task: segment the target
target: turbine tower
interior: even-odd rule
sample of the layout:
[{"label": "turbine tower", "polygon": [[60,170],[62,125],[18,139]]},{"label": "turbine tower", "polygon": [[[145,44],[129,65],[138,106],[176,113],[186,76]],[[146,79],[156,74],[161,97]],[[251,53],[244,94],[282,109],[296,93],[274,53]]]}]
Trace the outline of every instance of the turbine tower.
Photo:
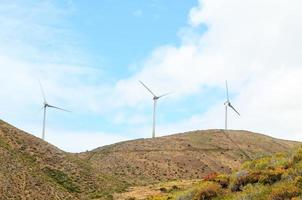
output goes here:
[{"label": "turbine tower", "polygon": [[152,138],[155,138],[155,133],[156,117],[156,110],[157,100],[161,98],[162,97],[166,96],[167,95],[171,93],[162,94],[164,95],[157,96],[141,81],[139,81],[153,96],[154,107],[153,108],[153,123],[152,134]]},{"label": "turbine tower", "polygon": [[228,84],[227,80],[226,82],[226,102],[224,103],[225,107],[225,130],[229,129],[228,128],[228,107],[229,107],[234,111],[240,116],[240,114],[232,105],[229,99]]},{"label": "turbine tower", "polygon": [[67,112],[71,112],[70,111],[54,106],[47,103],[46,98],[41,82],[39,80],[39,83],[42,95],[43,95],[43,100],[44,100],[43,104],[43,108],[42,108],[44,112],[43,119],[42,137],[43,140],[45,140],[45,130],[46,118],[46,114],[47,108],[52,108]]}]

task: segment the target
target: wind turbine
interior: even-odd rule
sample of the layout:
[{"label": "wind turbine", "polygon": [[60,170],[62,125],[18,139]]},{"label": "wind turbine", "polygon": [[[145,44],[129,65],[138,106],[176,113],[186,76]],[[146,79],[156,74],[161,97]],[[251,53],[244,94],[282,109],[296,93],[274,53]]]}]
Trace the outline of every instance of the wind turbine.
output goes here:
[{"label": "wind turbine", "polygon": [[228,83],[226,80],[226,99],[227,99],[225,103],[224,102],[225,108],[225,130],[229,129],[228,128],[227,124],[228,120],[227,122],[228,118],[228,107],[229,107],[234,111],[240,116],[240,114],[232,105],[229,99],[228,87]]},{"label": "wind turbine", "polygon": [[166,96],[167,95],[171,93],[162,94],[164,95],[156,96],[142,81],[138,81],[153,95],[154,108],[153,109],[153,125],[152,134],[152,138],[155,138],[155,131],[156,115],[156,110],[157,100],[161,98],[162,97]]},{"label": "wind turbine", "polygon": [[40,88],[41,90],[41,94],[42,92],[44,102],[43,103],[43,107],[42,109],[44,110],[43,121],[42,135],[42,139],[45,140],[45,128],[46,118],[46,114],[47,108],[52,108],[67,112],[71,112],[70,111],[54,106],[47,103],[46,98],[41,82],[39,81]]}]

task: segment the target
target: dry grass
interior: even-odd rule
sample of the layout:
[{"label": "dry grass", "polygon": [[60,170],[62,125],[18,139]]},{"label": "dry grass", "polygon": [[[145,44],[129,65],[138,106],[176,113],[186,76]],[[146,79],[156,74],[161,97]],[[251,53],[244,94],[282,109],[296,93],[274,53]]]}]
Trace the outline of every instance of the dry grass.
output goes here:
[{"label": "dry grass", "polygon": [[[275,139],[267,136],[244,131],[230,131],[226,132],[227,136],[220,130],[209,130],[207,131],[197,131],[169,136],[152,139],[143,139],[125,142],[120,143],[100,148],[81,155],[89,160],[97,171],[119,176],[124,179],[135,185],[141,185],[173,180],[192,179],[204,178],[208,174],[214,172],[225,173],[229,173],[240,166],[242,162],[248,159],[242,152],[242,150],[251,157],[254,158],[282,151],[287,151],[299,143]],[[232,143],[229,138],[236,142],[237,146]]]},{"label": "dry grass", "polygon": [[[0,120],[0,194],[0,199],[82,199],[113,199],[113,193],[122,193],[127,196],[124,191],[131,186],[140,186],[154,184],[165,181],[188,179],[199,179],[213,172],[229,172],[240,165],[246,158],[224,135],[220,130],[198,131],[153,139],[144,139],[120,143],[100,148],[93,151],[79,154],[73,154],[67,153],[55,147]],[[263,153],[269,154],[280,151],[286,151],[298,144],[293,142],[274,139],[266,136],[242,131],[231,131],[226,134],[251,156],[257,156]],[[133,188],[129,190],[127,194],[134,194],[138,196],[142,194],[170,191],[174,185],[161,185]],[[182,182],[178,187],[185,187],[186,182]]]}]

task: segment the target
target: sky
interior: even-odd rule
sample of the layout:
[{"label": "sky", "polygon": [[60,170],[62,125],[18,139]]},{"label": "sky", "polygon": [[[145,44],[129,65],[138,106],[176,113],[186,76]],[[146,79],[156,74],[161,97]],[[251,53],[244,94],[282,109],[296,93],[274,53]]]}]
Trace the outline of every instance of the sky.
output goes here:
[{"label": "sky", "polygon": [[302,39],[302,12],[302,2],[298,0],[188,0],[184,1],[152,0],[145,1],[137,0],[128,1],[114,0],[92,0],[88,2],[76,0],[18,0],[14,1],[0,0],[0,118],[29,133],[41,138],[43,113],[41,109],[44,104],[38,80],[42,83],[48,103],[72,111],[69,113],[51,109],[47,110],[46,140],[64,150],[70,152],[79,152],[125,140],[151,137],[152,119],[152,96],[140,85],[139,80],[143,81],[158,95],[168,92],[172,94],[159,99],[157,110],[157,137],[186,131],[206,129],[219,129],[224,127],[225,80],[228,80],[231,104],[241,113],[240,117],[233,112],[229,112],[229,128],[258,132],[279,138],[302,141],[300,116],[302,111]]}]

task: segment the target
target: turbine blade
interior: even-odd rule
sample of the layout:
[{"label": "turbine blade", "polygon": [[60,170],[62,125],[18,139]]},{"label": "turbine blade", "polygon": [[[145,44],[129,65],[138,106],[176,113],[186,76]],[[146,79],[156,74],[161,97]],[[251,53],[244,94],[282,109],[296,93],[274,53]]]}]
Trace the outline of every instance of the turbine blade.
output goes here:
[{"label": "turbine blade", "polygon": [[227,79],[226,82],[226,95],[227,101],[229,101],[229,97],[228,84]]},{"label": "turbine blade", "polygon": [[171,94],[171,92],[167,93],[164,94],[159,96],[158,95],[158,100],[160,98]]},{"label": "turbine blade", "polygon": [[230,107],[240,116],[240,114],[230,103],[229,106]]},{"label": "turbine blade", "polygon": [[139,80],[139,81],[151,94],[155,97],[157,96],[146,86],[143,82]]},{"label": "turbine blade", "polygon": [[44,103],[46,102],[46,98],[43,88],[42,84],[40,80],[38,80],[39,82],[41,92],[43,97]]},{"label": "turbine blade", "polygon": [[60,110],[67,112],[71,112],[71,111],[60,108],[55,106],[49,105],[47,105],[48,107]]}]

